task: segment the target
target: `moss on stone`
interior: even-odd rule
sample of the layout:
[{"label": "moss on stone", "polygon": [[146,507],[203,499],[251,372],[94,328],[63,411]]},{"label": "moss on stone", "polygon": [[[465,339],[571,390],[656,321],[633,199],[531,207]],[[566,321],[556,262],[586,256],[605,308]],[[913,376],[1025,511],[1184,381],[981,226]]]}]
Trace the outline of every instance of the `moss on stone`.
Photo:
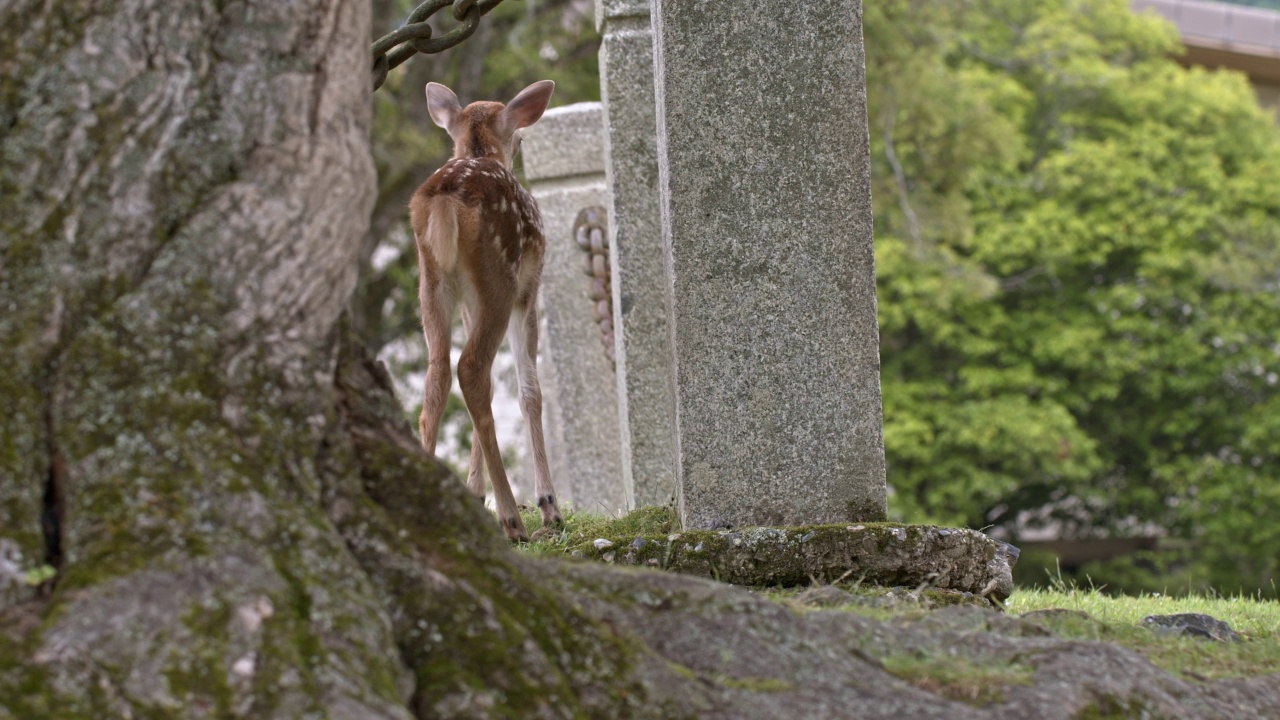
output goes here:
[{"label": "moss on stone", "polygon": [[961,658],[932,655],[890,654],[881,659],[887,671],[921,689],[976,706],[985,706],[1004,701],[1008,686],[1030,684],[1034,669],[1023,664],[980,664]]},{"label": "moss on stone", "polygon": [[30,662],[40,623],[39,618],[45,606],[40,602],[27,602],[0,611],[0,712],[8,711],[16,719],[56,718],[70,720],[90,720],[102,717],[101,708],[92,697],[61,694],[50,673],[44,666]]},{"label": "moss on stone", "polygon": [[185,649],[183,661],[169,664],[164,671],[169,690],[184,706],[203,707],[223,717],[231,716],[233,696],[226,672],[227,642],[227,629],[232,619],[232,608],[223,601],[214,609],[202,608],[188,613],[185,622],[195,642],[192,646]]},{"label": "moss on stone", "polygon": [[751,528],[673,532],[662,535],[613,534],[610,524],[589,526],[602,534],[593,538],[581,528],[567,529],[562,536],[541,540],[533,554],[557,551],[576,557],[611,563],[648,567],[701,576],[725,582],[756,587],[807,585],[815,581],[828,582],[847,578],[876,585],[933,587],[979,594],[991,594],[994,579],[1006,597],[1011,584],[1008,565],[992,562],[996,555],[996,542],[972,531],[889,523],[860,523],[777,528]]},{"label": "moss on stone", "polygon": [[1173,720],[1172,716],[1156,711],[1140,698],[1136,697],[1125,697],[1105,696],[1095,701],[1090,703],[1075,716],[1074,720],[1128,720],[1134,718],[1141,718],[1145,720]]}]

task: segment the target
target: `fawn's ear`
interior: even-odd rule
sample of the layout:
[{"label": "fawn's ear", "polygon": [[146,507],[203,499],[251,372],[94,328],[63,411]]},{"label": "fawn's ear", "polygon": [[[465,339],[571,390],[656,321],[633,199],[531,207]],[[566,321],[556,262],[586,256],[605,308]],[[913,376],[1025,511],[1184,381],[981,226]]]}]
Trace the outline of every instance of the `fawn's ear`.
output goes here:
[{"label": "fawn's ear", "polygon": [[454,92],[445,86],[434,82],[428,82],[425,91],[428,103],[428,109],[433,122],[447,131],[453,119],[461,109],[459,102]]},{"label": "fawn's ear", "polygon": [[555,86],[554,82],[550,80],[542,80],[532,84],[515,96],[506,106],[503,111],[502,128],[505,134],[509,135],[519,129],[533,124],[539,120],[545,111]]}]

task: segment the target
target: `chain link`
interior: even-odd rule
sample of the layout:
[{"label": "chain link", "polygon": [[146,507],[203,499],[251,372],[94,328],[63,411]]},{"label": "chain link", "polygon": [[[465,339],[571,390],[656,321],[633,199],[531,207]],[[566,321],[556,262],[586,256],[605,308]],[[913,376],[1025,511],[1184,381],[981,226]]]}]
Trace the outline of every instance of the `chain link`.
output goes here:
[{"label": "chain link", "polygon": [[[389,72],[417,53],[429,54],[441,52],[460,43],[472,35],[477,28],[482,17],[504,0],[426,0],[411,12],[404,25],[373,43],[371,47],[372,59],[373,90],[377,90],[385,81]],[[428,20],[437,12],[447,6],[452,6],[452,16],[462,24],[437,38],[432,38],[433,31]]]},{"label": "chain link", "polygon": [[611,286],[611,270],[609,262],[609,244],[606,208],[599,206],[592,206],[581,209],[573,223],[573,233],[577,244],[583,252],[583,271],[592,278],[588,295],[593,304],[593,315],[600,329],[604,352],[612,368],[616,370],[615,331],[613,323],[613,310]]}]

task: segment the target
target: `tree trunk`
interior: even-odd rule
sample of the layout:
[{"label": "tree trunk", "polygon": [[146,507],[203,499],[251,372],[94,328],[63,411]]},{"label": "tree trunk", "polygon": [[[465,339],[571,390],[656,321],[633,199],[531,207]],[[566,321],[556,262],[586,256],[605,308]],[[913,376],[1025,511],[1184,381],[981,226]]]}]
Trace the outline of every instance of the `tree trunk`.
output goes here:
[{"label": "tree trunk", "polygon": [[[508,549],[490,515],[412,438],[382,371],[352,339],[340,315],[350,295],[376,186],[369,154],[368,3],[361,0],[63,0],[0,3],[0,332],[5,366],[0,378],[0,647],[0,718],[428,718],[826,717],[856,705],[861,717],[978,718],[979,711],[896,681],[861,649],[886,629],[836,613],[805,616],[742,592],[696,578],[523,558]],[[56,581],[33,588],[45,563],[57,568]]]},{"label": "tree trunk", "polygon": [[[43,687],[48,694],[18,700],[18,717],[122,717],[173,712],[299,717],[311,711],[339,717],[404,717],[404,674],[384,605],[322,508],[338,473],[333,392],[335,327],[355,282],[355,241],[367,224],[374,180],[368,149],[367,3],[335,0],[59,2],[17,0],[0,9],[3,102],[0,207],[4,239],[0,329],[7,366],[0,392],[12,405],[4,416],[0,536],[21,569],[46,559],[59,567],[57,584],[38,631],[17,644],[31,661],[17,687]],[[6,605],[20,594],[9,581]]]}]

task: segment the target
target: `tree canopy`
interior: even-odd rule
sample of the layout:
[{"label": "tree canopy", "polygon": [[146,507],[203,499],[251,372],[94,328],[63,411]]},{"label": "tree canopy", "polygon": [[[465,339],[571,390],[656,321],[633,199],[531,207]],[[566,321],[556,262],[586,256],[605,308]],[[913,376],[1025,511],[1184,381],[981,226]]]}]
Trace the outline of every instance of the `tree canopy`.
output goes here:
[{"label": "tree canopy", "polygon": [[1280,510],[1276,460],[1280,449],[1280,194],[1280,139],[1242,75],[1179,67],[1176,32],[1160,19],[1132,14],[1124,0],[986,1],[901,1],[867,4],[865,26],[873,146],[885,429],[893,512],[901,518],[1012,530],[1053,521],[1069,535],[1169,533],[1196,541],[1197,564],[1185,580],[1229,590],[1272,589],[1280,531],[1270,519]]}]

